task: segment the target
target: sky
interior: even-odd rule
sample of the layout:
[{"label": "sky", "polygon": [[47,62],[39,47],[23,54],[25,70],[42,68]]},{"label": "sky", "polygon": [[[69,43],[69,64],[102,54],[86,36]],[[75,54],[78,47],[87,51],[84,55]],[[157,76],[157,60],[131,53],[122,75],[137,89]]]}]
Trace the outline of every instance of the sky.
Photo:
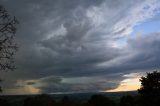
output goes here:
[{"label": "sky", "polygon": [[0,4],[4,6],[11,16],[16,16],[20,23],[17,27],[17,32],[15,40],[18,44],[19,49],[15,56],[15,64],[17,68],[15,71],[1,72],[0,77],[4,81],[0,83],[3,88],[3,94],[27,94],[50,93],[56,94],[65,93],[101,92],[113,92],[137,90],[140,86],[139,78],[149,72],[153,71],[160,68],[160,58],[159,54],[160,50],[160,0],[1,0]]}]

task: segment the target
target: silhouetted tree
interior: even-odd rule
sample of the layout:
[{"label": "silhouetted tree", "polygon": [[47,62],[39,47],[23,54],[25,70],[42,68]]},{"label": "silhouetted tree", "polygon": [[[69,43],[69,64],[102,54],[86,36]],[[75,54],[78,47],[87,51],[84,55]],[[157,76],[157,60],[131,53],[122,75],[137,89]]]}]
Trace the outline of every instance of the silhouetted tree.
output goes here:
[{"label": "silhouetted tree", "polygon": [[11,70],[15,69],[15,68],[13,64],[13,56],[17,49],[17,46],[14,40],[14,39],[16,32],[16,24],[18,24],[18,22],[16,18],[14,17],[12,18],[4,8],[0,5],[0,70]]},{"label": "silhouetted tree", "polygon": [[24,100],[24,106],[53,106],[57,103],[53,100],[53,98],[48,95],[44,94],[40,95],[39,95],[32,98],[28,98]]},{"label": "silhouetted tree", "polygon": [[[13,66],[14,61],[13,60],[13,56],[17,49],[17,46],[14,40],[14,39],[16,32],[16,24],[18,24],[18,22],[16,18],[15,17],[11,17],[8,13],[4,8],[4,7],[0,5],[0,71],[5,70],[14,70],[15,68],[14,64]],[[0,86],[0,91],[2,91],[1,88]]]},{"label": "silhouetted tree", "polygon": [[120,106],[135,106],[134,98],[133,97],[128,95],[129,96],[125,96],[121,97],[120,102]]},{"label": "silhouetted tree", "polygon": [[150,106],[154,105],[155,106],[160,106],[160,72],[155,71],[152,73],[147,73],[147,76],[145,77],[141,77],[140,82],[141,80],[141,87],[138,91],[140,95],[142,103],[144,106]]},{"label": "silhouetted tree", "polygon": [[93,95],[88,102],[90,102],[88,103],[92,105],[90,106],[115,106],[115,105],[114,101],[111,100],[107,97],[102,95],[96,94],[98,95]]}]

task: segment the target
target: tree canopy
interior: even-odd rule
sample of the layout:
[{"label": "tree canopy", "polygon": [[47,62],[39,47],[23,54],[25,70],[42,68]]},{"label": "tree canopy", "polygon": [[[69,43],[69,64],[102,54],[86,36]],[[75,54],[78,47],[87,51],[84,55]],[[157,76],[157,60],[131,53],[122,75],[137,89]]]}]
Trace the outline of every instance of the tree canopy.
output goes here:
[{"label": "tree canopy", "polygon": [[154,106],[160,106],[160,101],[159,103],[160,97],[160,72],[156,71],[152,72],[154,73],[147,73],[147,76],[143,77],[145,76],[141,77],[140,82],[141,80],[141,87],[138,91],[141,97],[142,101],[145,105],[146,106],[150,106],[154,104]]},{"label": "tree canopy", "polygon": [[15,40],[14,37],[15,39],[16,29],[16,24],[18,24],[18,22],[16,18],[15,17],[11,17],[8,13],[3,6],[0,5],[0,70],[14,70],[15,68],[15,66],[13,64],[14,60],[13,62],[13,56],[15,53],[17,49],[17,43],[16,45]]},{"label": "tree canopy", "polygon": [[[0,5],[0,71],[13,70],[15,69],[15,67],[13,63],[14,63],[13,56],[17,50],[17,44],[16,44],[14,39],[16,32],[16,26],[18,23],[17,19],[15,17],[11,17],[2,5]],[[0,86],[0,88],[0,93],[2,90]],[[1,78],[0,81],[1,83]]]}]

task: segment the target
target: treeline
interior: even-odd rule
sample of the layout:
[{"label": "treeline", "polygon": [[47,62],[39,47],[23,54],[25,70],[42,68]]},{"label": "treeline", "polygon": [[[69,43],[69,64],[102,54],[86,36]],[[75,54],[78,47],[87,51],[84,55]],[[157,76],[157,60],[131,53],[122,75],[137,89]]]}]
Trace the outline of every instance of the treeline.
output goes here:
[{"label": "treeline", "polygon": [[60,101],[55,101],[50,95],[44,94],[40,94],[42,95],[38,95],[33,97],[29,97],[23,100],[14,102],[10,102],[6,100],[1,98],[0,101],[0,106],[140,106],[140,101],[139,103],[138,97],[132,96],[124,96],[120,98],[120,100],[116,101],[118,100],[113,100],[110,98],[106,96],[101,94],[97,94],[90,97],[90,99],[82,102],[83,101],[76,102],[72,101],[68,96],[64,96]]}]

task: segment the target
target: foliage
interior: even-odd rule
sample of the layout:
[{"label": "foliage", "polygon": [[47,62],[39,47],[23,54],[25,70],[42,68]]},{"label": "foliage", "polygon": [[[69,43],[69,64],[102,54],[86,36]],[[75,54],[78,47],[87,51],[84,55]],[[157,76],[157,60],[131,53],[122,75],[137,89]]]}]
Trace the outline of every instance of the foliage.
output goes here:
[{"label": "foliage", "polygon": [[[3,100],[3,102],[5,98],[6,100],[2,103],[6,103],[10,106],[144,106],[139,104],[139,97],[137,96],[123,96],[120,98],[116,100],[112,97],[106,97],[105,95],[97,94],[90,97],[90,99],[81,101],[75,101],[69,96],[65,96],[60,100],[53,97],[49,95],[45,94],[42,94],[40,95],[20,96],[23,98],[19,98],[19,96],[15,96],[11,98],[9,97],[11,96],[5,96],[7,97],[2,96]],[[1,105],[0,103],[0,106],[4,106],[6,105]],[[14,99],[16,100],[13,100]]]},{"label": "foliage", "polygon": [[155,71],[152,73],[147,73],[147,76],[145,77],[141,77],[140,82],[141,80],[141,87],[138,91],[141,97],[142,104],[146,106],[150,106],[154,104],[154,106],[160,106],[160,101],[159,103],[160,97],[160,72]]},{"label": "foliage", "polygon": [[[15,17],[11,17],[8,13],[4,8],[4,7],[0,5],[0,71],[5,70],[14,70],[15,68],[16,67],[12,64],[14,63],[13,58],[14,53],[17,51],[17,46],[15,42],[14,43],[14,39],[16,32],[16,24],[18,24],[18,22],[16,18]],[[0,92],[2,92],[1,85],[0,87]],[[0,81],[1,83],[1,79]]]},{"label": "foliage", "polygon": [[14,60],[13,62],[13,56],[17,49],[17,46],[14,39],[16,32],[16,24],[18,24],[18,22],[16,18],[15,17],[11,17],[8,13],[4,8],[4,7],[0,5],[0,70],[14,70],[15,68],[13,64]]}]

